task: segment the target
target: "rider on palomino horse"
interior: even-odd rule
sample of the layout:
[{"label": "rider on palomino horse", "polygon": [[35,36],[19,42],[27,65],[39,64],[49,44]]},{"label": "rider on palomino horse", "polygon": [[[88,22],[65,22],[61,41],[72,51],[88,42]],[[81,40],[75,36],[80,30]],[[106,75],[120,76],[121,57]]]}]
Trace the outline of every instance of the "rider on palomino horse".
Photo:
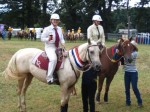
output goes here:
[{"label": "rider on palomino horse", "polygon": [[41,42],[42,40],[45,44],[45,50],[48,57],[50,61],[49,60],[48,70],[47,77],[46,79],[48,84],[51,84],[55,82],[56,81],[58,80],[53,77],[53,73],[55,69],[57,61],[57,57],[55,51],[57,50],[55,49],[59,47],[59,41],[63,47],[65,47],[65,43],[63,35],[61,28],[61,27],[58,26],[59,21],[60,23],[60,18],[58,14],[52,14],[50,19],[51,25],[45,28],[43,32],[41,38]]}]

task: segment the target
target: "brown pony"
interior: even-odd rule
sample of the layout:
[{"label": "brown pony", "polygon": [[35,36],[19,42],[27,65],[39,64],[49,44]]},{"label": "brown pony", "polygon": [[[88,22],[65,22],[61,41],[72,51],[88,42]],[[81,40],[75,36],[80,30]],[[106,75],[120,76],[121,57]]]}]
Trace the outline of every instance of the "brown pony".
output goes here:
[{"label": "brown pony", "polygon": [[[116,44],[109,48],[104,48],[104,49],[101,54],[100,58],[102,65],[101,70],[98,75],[99,75],[98,87],[98,91],[96,95],[96,101],[100,103],[100,95],[102,88],[105,77],[106,79],[106,84],[105,88],[104,101],[107,102],[108,102],[108,95],[109,87],[111,83],[112,79],[113,81],[114,76],[116,73],[118,69],[119,65],[119,61],[123,59],[123,57],[127,58],[130,63],[132,61],[131,56],[132,50],[133,52],[133,47],[130,42],[132,38],[128,39],[125,39],[121,38],[118,44]],[[117,62],[115,62],[115,63],[111,61],[112,58],[114,54],[112,52],[114,48],[118,47],[116,48],[118,48],[120,56]]]}]

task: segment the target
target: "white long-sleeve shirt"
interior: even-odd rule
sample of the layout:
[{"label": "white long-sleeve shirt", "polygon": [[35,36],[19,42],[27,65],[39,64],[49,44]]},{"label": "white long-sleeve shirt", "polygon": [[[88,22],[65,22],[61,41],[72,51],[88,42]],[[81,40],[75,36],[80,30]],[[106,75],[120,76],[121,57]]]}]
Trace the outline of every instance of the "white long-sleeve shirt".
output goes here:
[{"label": "white long-sleeve shirt", "polygon": [[[55,32],[54,26],[51,24],[50,26],[46,27],[43,31],[42,35],[41,36],[41,41],[44,42],[45,42],[45,47],[48,48],[46,47],[51,47],[55,46],[56,37]],[[57,29],[56,27],[59,37],[60,43],[62,44],[66,43],[65,42],[61,28],[58,26],[57,25]],[[52,34],[53,36],[52,40],[49,41],[49,35]]]},{"label": "white long-sleeve shirt", "polygon": [[[95,24],[92,24],[92,25],[88,27],[87,32],[87,38],[91,40],[101,42],[103,46],[104,44],[105,46],[105,39],[104,30],[102,26],[100,25],[98,25],[98,30],[97,27]],[[98,37],[99,33],[100,32],[99,40]],[[99,32],[97,31],[99,30]]]}]

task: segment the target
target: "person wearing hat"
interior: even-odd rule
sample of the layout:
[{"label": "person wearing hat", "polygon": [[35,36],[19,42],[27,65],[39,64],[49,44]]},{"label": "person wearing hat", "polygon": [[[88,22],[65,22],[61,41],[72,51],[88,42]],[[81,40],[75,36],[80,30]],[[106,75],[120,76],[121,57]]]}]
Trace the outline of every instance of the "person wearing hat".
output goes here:
[{"label": "person wearing hat", "polygon": [[104,44],[105,46],[105,39],[104,30],[102,26],[101,27],[100,23],[102,20],[101,16],[99,15],[94,15],[92,18],[93,24],[92,25],[88,27],[87,32],[87,38],[91,40],[101,42],[103,46]]},{"label": "person wearing hat", "polygon": [[67,32],[68,37],[69,36],[70,36],[71,33],[69,29]]},{"label": "person wearing hat", "polygon": [[74,29],[72,29],[71,34],[74,35]]},{"label": "person wearing hat", "polygon": [[82,33],[81,32],[81,28],[79,27],[77,31],[78,34]]},{"label": "person wearing hat", "polygon": [[[82,98],[83,108],[83,112],[88,112],[88,103],[90,108],[90,110],[89,108],[90,112],[95,112],[95,95],[97,87],[97,72],[92,68],[88,70],[84,72],[83,71],[82,80],[81,90]],[[87,38],[93,41],[100,42],[103,44],[101,45],[105,45],[105,39],[103,27],[100,25],[100,21],[102,21],[101,16],[99,15],[94,15],[92,19],[93,23],[92,25],[88,27],[87,32]]]},{"label": "person wearing hat", "polygon": [[136,61],[138,53],[137,42],[136,44],[135,40],[132,40],[131,43],[133,45],[134,49],[132,53],[132,61],[130,64],[126,58],[124,60],[125,65],[124,66],[124,72],[125,70],[124,77],[125,90],[126,100],[126,106],[130,106],[131,105],[130,92],[130,83],[132,84],[132,88],[137,99],[138,107],[142,107],[142,101],[140,93],[137,85],[138,83],[138,72],[136,66]]},{"label": "person wearing hat", "polygon": [[14,28],[10,27],[9,26],[8,31],[12,32],[14,30],[12,29]]},{"label": "person wearing hat", "polygon": [[13,28],[11,27],[9,27],[8,30],[8,40],[11,40]]},{"label": "person wearing hat", "polygon": [[47,55],[49,59],[48,70],[46,79],[48,84],[51,84],[57,81],[58,80],[53,77],[53,73],[55,69],[57,62],[57,57],[55,52],[56,48],[60,47],[59,46],[59,43],[61,43],[62,47],[66,48],[65,47],[65,42],[62,31],[61,27],[58,26],[59,22],[60,22],[60,18],[58,14],[55,13],[51,15],[50,20],[51,25],[45,28],[44,28],[43,32],[41,36],[41,41],[45,43],[45,50]]}]

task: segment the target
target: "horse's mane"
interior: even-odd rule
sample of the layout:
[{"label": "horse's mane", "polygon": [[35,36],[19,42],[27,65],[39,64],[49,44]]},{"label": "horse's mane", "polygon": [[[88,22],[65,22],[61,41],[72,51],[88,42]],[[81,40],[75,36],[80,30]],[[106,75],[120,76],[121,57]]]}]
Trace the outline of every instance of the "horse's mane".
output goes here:
[{"label": "horse's mane", "polygon": [[[87,42],[81,45],[74,46],[68,50],[70,50],[80,46],[84,46],[88,44]],[[96,44],[96,42],[95,41],[91,41],[92,44]]]},{"label": "horse's mane", "polygon": [[79,46],[78,44],[77,46],[76,46],[69,48],[69,50],[73,49]]}]

